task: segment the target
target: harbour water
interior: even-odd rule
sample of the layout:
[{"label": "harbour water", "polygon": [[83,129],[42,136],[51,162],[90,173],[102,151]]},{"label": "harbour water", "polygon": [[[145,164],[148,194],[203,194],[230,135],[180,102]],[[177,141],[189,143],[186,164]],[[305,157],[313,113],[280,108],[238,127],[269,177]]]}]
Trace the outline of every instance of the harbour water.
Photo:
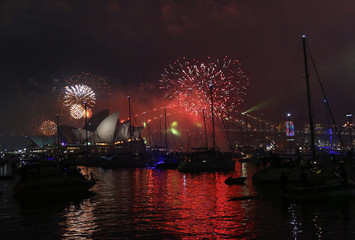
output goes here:
[{"label": "harbour water", "polygon": [[[99,181],[86,196],[78,195],[49,197],[13,198],[12,189],[16,180],[0,180],[0,239],[355,239],[355,200],[329,200],[295,203],[284,201],[281,197],[281,188],[279,184],[252,185],[251,177],[256,167],[250,163],[237,163],[235,172],[203,173],[182,173],[177,170],[163,170],[146,168],[124,169],[81,168],[83,173],[93,172]],[[247,176],[246,184],[228,186],[224,182],[228,176]],[[354,174],[350,171],[349,176],[354,179]]]}]

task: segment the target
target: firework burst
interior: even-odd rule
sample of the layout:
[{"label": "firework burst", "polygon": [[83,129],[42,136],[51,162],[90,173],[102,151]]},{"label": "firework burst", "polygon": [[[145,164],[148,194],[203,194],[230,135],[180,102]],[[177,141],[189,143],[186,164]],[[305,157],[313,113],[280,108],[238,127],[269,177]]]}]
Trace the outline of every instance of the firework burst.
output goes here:
[{"label": "firework burst", "polygon": [[75,104],[84,106],[83,105],[87,104],[87,107],[94,107],[96,99],[94,91],[89,87],[89,86],[81,84],[77,84],[79,85],[69,86],[65,87],[64,101],[64,105],[68,107],[72,107]]},{"label": "firework burst", "polygon": [[[88,118],[90,118],[94,109],[99,109],[103,107],[107,108],[108,104],[111,103],[112,90],[105,78],[98,75],[83,72],[79,74],[75,74],[65,80],[65,87],[61,87],[58,97],[60,103],[61,111],[61,115],[71,120],[73,119],[82,119],[85,115],[84,110],[82,115],[80,114],[80,110],[85,109],[85,102],[86,104]],[[77,106],[81,104],[81,107]]]},{"label": "firework burst", "polygon": [[205,63],[196,60],[188,61],[184,59],[181,61],[178,60],[165,69],[160,80],[161,85],[160,87],[165,93],[165,98],[173,99],[177,99],[180,105],[185,107],[186,111],[197,114],[201,113],[204,108],[209,116],[210,115],[211,93],[212,93],[214,105],[214,110],[217,114],[228,117],[234,115],[238,110],[238,106],[243,102],[243,98],[246,94],[246,90],[249,84],[249,80],[242,69],[239,61],[226,58],[220,60],[218,59],[214,61],[210,59]]},{"label": "firework burst", "polygon": [[70,106],[70,113],[71,117],[73,117],[75,119],[80,119],[85,116],[85,108],[80,104],[74,104]]},{"label": "firework burst", "polygon": [[95,91],[96,102],[101,102],[104,104],[110,101],[112,95],[112,91],[110,86],[105,78],[95,74],[82,72],[82,73],[73,75],[69,78],[66,81],[66,85],[69,86],[79,85],[80,84],[88,86]]},{"label": "firework burst", "polygon": [[47,120],[43,122],[40,127],[42,134],[46,136],[52,136],[56,133],[57,129],[57,127],[56,123],[50,120]]}]

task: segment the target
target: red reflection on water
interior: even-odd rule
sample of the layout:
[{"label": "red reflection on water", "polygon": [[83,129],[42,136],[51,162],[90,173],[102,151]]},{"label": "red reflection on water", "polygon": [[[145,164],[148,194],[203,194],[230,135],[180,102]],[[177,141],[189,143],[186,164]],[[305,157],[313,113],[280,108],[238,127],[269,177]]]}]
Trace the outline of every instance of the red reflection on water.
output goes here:
[{"label": "red reflection on water", "polygon": [[[175,170],[162,171],[158,170],[143,171],[135,171],[136,187],[136,193],[145,203],[145,209],[143,209],[139,200],[134,209],[139,209],[144,215],[144,222],[148,223],[153,228],[157,228],[165,232],[171,232],[176,234],[185,238],[203,237],[209,238],[218,236],[223,237],[237,236],[241,237],[245,236],[252,231],[253,225],[248,218],[248,203],[241,201],[227,201],[232,197],[248,194],[250,192],[247,186],[238,185],[234,186],[229,186],[224,183],[226,176],[225,174],[217,173],[185,174]],[[138,218],[135,222],[142,225],[142,219]]]},{"label": "red reflection on water", "polygon": [[233,197],[249,195],[254,191],[251,184],[229,186],[224,183],[225,179],[230,176],[239,176],[245,170],[241,164],[237,162],[236,173],[204,173],[194,174],[182,173],[177,170],[137,169],[121,169],[111,170],[93,169],[95,176],[101,179],[93,189],[96,193],[94,215],[97,223],[95,235],[103,237],[114,236],[118,231],[124,236],[128,235],[132,237],[157,236],[166,236],[170,238],[192,239],[201,238],[234,239],[249,238],[255,227],[253,206],[251,206],[253,200],[239,201],[228,201]]}]

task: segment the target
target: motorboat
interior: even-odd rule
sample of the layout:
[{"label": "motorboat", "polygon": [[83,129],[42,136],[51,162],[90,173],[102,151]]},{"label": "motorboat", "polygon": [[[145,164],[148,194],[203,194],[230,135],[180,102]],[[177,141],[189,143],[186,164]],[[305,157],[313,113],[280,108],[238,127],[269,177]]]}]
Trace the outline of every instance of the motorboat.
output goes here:
[{"label": "motorboat", "polygon": [[63,170],[56,165],[49,164],[33,164],[35,165],[21,167],[20,176],[19,182],[15,185],[14,190],[15,195],[47,194],[77,193],[88,191],[90,189],[97,183],[91,172],[90,176],[86,176],[82,175],[80,171],[76,168],[72,168],[67,170]]}]

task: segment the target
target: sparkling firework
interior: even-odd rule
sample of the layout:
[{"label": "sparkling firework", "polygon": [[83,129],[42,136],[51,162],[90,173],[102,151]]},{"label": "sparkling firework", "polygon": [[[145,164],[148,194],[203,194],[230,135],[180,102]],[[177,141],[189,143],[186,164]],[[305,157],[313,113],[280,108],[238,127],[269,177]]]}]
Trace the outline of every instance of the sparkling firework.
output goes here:
[{"label": "sparkling firework", "polygon": [[[74,115],[75,119],[79,119],[79,112],[78,106],[72,107],[74,104],[78,104],[85,108],[85,101],[86,103],[88,118],[90,118],[92,114],[92,109],[99,109],[103,107],[107,108],[111,101],[112,92],[111,88],[105,78],[101,77],[101,76],[89,73],[81,73],[79,74],[75,74],[65,80],[65,87],[63,87],[59,93],[59,99],[61,107],[61,115],[65,118],[69,117],[70,120]],[[81,118],[86,114],[84,112]]]},{"label": "sparkling firework", "polygon": [[101,102],[106,103],[110,101],[112,95],[112,91],[110,86],[106,80],[105,78],[95,74],[83,72],[79,74],[75,74],[68,79],[66,81],[66,85],[69,86],[78,85],[80,84],[88,86],[95,91],[96,103],[97,101]]},{"label": "sparkling firework", "polygon": [[89,87],[87,85],[79,84],[78,85],[70,86],[65,87],[64,102],[65,106],[70,107],[71,107],[75,104],[83,106],[84,106],[86,102],[88,108],[89,107],[94,107],[96,99],[94,91]]},{"label": "sparkling firework", "polygon": [[165,69],[160,80],[161,85],[160,87],[165,93],[165,98],[173,99],[177,99],[180,105],[185,107],[188,112],[199,114],[204,109],[207,114],[210,115],[211,94],[211,90],[210,86],[212,86],[212,93],[214,104],[214,110],[216,114],[228,117],[231,117],[234,113],[238,112],[238,106],[243,102],[243,98],[246,94],[246,90],[249,84],[249,80],[242,69],[239,61],[226,58],[220,60],[218,59],[214,61],[210,59],[205,63],[196,60],[188,61],[184,59],[181,61],[178,60]]},{"label": "sparkling firework", "polygon": [[80,104],[73,104],[70,108],[70,115],[75,119],[82,119],[80,118],[84,117],[85,113],[85,108]]},{"label": "sparkling firework", "polygon": [[57,127],[56,123],[50,120],[47,120],[43,122],[40,127],[42,134],[46,136],[53,136],[57,131]]}]

